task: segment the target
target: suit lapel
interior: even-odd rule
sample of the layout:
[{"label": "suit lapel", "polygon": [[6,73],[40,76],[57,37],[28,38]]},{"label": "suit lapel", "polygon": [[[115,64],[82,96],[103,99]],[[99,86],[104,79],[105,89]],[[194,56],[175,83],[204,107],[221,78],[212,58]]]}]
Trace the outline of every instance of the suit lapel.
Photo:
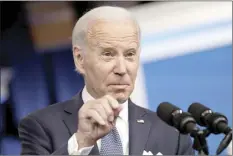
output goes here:
[{"label": "suit lapel", "polygon": [[68,102],[70,103],[67,103],[64,109],[65,113],[63,119],[63,121],[69,131],[70,135],[72,135],[77,131],[78,117],[78,112],[82,105],[83,105],[83,101],[81,97],[81,93],[79,93],[75,96]]},{"label": "suit lapel", "polygon": [[151,128],[151,123],[148,117],[147,116],[147,111],[137,106],[129,100],[129,154],[131,155],[135,154],[136,155],[142,155],[143,151],[145,148],[149,136],[150,126]]},{"label": "suit lapel", "polygon": [[[71,137],[77,130],[78,120],[78,112],[82,105],[83,105],[83,101],[81,96],[81,92],[79,92],[66,106],[64,109],[65,113],[64,118],[63,116],[63,121],[69,132],[70,136]],[[95,145],[91,151],[89,155],[99,155],[99,152],[97,144],[95,144]]]}]

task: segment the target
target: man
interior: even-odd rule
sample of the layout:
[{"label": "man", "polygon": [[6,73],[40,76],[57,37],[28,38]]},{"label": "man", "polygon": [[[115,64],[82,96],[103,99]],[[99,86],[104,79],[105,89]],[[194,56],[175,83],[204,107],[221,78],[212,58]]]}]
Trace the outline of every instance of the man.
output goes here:
[{"label": "man", "polygon": [[133,90],[139,64],[140,48],[140,29],[137,23],[126,9],[116,7],[98,7],[86,13],[75,25],[72,36],[73,54],[76,70],[83,75],[85,82],[85,86],[82,91],[68,101],[55,104],[44,109],[31,114],[22,120],[19,126],[19,135],[22,142],[22,154],[29,154],[33,155],[40,154],[44,155],[49,154],[59,155],[63,154],[76,155],[108,155],[115,154],[120,155],[137,154],[142,155],[144,151],[155,154],[160,153],[167,155],[184,154],[193,154],[191,139],[187,135],[182,135],[173,128],[168,126],[157,117],[156,113],[138,106],[133,103],[129,98]]}]

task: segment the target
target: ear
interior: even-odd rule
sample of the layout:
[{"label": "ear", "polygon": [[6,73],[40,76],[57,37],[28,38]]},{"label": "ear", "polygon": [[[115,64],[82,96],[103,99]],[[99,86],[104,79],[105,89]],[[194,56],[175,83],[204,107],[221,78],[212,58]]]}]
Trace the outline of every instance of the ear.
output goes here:
[{"label": "ear", "polygon": [[83,63],[84,65],[84,58],[83,54],[84,55],[82,50],[79,46],[75,46],[73,49],[73,55],[75,66],[75,70],[79,72],[79,73],[83,75],[85,71],[84,67]]}]

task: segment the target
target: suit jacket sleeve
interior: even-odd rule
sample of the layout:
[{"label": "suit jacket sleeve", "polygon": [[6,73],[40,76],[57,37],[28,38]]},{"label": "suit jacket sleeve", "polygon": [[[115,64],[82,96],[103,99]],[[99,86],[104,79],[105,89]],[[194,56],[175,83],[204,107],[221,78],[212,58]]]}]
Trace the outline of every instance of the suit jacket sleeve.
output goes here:
[{"label": "suit jacket sleeve", "polygon": [[42,127],[44,126],[38,122],[35,117],[29,116],[20,121],[18,130],[19,132],[19,136],[21,143],[21,155],[68,155],[67,144],[67,143],[60,147],[58,150],[54,151],[53,151],[52,147],[52,143],[50,137],[48,133],[46,133],[46,129]]},{"label": "suit jacket sleeve", "polygon": [[177,154],[180,155],[194,155],[195,153],[192,147],[193,144],[190,136],[189,135],[185,135],[179,134],[179,139],[180,137],[179,142],[178,150]]}]

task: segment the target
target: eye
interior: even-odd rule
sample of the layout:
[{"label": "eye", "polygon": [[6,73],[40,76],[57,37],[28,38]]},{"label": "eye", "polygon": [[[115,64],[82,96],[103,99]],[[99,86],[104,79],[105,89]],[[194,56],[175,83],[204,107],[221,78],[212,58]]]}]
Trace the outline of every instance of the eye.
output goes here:
[{"label": "eye", "polygon": [[104,57],[111,58],[109,57],[114,57],[115,53],[114,49],[110,48],[105,48],[102,50],[102,54],[100,54]]},{"label": "eye", "polygon": [[106,51],[107,52],[103,52],[103,55],[109,57],[113,56],[114,55],[110,52]]},{"label": "eye", "polygon": [[132,57],[136,55],[136,51],[135,50],[131,50],[129,51],[124,55],[127,57]]},{"label": "eye", "polygon": [[131,57],[135,54],[131,52],[129,53],[127,53],[128,58],[129,57]]},{"label": "eye", "polygon": [[115,56],[117,54],[112,50],[106,49],[102,51],[101,55],[102,59],[108,61],[112,60]]}]

